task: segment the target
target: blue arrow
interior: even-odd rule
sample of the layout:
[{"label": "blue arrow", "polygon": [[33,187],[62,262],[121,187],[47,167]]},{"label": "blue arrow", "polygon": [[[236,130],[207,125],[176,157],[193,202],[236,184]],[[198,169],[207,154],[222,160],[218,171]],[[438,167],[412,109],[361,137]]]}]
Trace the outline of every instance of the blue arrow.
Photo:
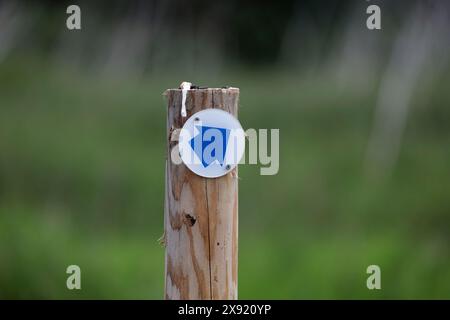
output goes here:
[{"label": "blue arrow", "polygon": [[200,133],[193,137],[190,141],[190,146],[194,151],[201,161],[203,166],[206,168],[213,162],[217,160],[221,166],[223,166],[229,137],[230,131],[229,129],[215,127],[203,126],[195,126],[199,131]]}]

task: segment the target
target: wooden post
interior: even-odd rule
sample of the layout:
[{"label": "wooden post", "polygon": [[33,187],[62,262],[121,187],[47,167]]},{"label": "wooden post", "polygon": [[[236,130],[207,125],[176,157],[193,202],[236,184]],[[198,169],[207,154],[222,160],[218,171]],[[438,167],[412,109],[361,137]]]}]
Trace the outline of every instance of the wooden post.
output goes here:
[{"label": "wooden post", "polygon": [[215,108],[224,110],[237,117],[239,88],[210,89],[192,89],[187,91],[186,102],[187,117],[181,117],[182,89],[170,89],[165,92],[168,102],[167,137],[166,188],[164,222],[165,226],[164,241],[166,249],[165,262],[165,299],[237,299],[238,206],[238,189],[237,168],[218,178],[203,178],[193,173],[183,164],[174,164],[170,157],[172,150],[177,144],[171,136],[177,129],[181,129],[185,121],[195,113],[203,109]]}]

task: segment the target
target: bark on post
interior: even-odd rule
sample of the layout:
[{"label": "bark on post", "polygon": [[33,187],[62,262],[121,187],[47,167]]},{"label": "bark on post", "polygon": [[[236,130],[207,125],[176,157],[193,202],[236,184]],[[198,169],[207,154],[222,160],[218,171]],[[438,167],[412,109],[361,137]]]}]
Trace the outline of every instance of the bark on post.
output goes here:
[{"label": "bark on post", "polygon": [[183,164],[176,165],[170,160],[171,151],[178,143],[171,137],[175,129],[181,129],[185,121],[195,113],[203,109],[215,108],[224,110],[237,117],[239,88],[210,89],[192,89],[187,91],[186,102],[187,117],[181,117],[182,89],[170,89],[165,92],[168,102],[167,135],[166,187],[164,220],[165,228],[164,240],[166,248],[165,263],[165,299],[237,299],[237,262],[238,240],[238,189],[237,168],[220,178],[203,178],[193,173]]}]

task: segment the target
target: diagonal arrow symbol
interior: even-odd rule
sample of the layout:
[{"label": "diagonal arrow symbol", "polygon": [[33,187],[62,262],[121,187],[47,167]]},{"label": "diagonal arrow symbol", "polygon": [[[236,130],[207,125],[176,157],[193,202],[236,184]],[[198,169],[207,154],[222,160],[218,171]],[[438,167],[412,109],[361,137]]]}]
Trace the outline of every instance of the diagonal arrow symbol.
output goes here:
[{"label": "diagonal arrow symbol", "polygon": [[221,128],[208,126],[194,126],[198,129],[199,133],[190,140],[189,143],[194,152],[198,157],[201,161],[202,165],[206,168],[212,163],[216,161],[222,166],[224,165],[224,161],[227,148],[228,141],[230,133],[230,129]]}]

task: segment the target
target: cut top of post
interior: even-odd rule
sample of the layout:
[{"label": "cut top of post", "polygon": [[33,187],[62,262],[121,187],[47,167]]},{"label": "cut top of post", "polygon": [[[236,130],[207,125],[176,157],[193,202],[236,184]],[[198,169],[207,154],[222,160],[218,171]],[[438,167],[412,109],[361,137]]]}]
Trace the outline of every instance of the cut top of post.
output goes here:
[{"label": "cut top of post", "polygon": [[[212,88],[198,87],[194,86],[189,89],[186,90],[191,91],[193,91],[199,93],[208,93],[214,91],[218,91],[234,93],[239,93],[239,88],[235,87],[228,87]],[[182,92],[183,89],[179,88],[172,88],[170,89],[166,89],[166,91],[162,94],[166,96],[168,95],[172,92]]]},{"label": "cut top of post", "polygon": [[237,117],[238,110],[239,88],[233,87],[223,87],[219,88],[199,87],[194,85],[190,85],[190,89],[187,88],[186,82],[183,82],[180,88],[167,89],[163,94],[168,100],[169,113],[174,112],[170,117],[174,117],[176,120],[175,122],[181,127],[188,117],[201,110],[210,108],[221,109],[230,113],[234,116]]}]

